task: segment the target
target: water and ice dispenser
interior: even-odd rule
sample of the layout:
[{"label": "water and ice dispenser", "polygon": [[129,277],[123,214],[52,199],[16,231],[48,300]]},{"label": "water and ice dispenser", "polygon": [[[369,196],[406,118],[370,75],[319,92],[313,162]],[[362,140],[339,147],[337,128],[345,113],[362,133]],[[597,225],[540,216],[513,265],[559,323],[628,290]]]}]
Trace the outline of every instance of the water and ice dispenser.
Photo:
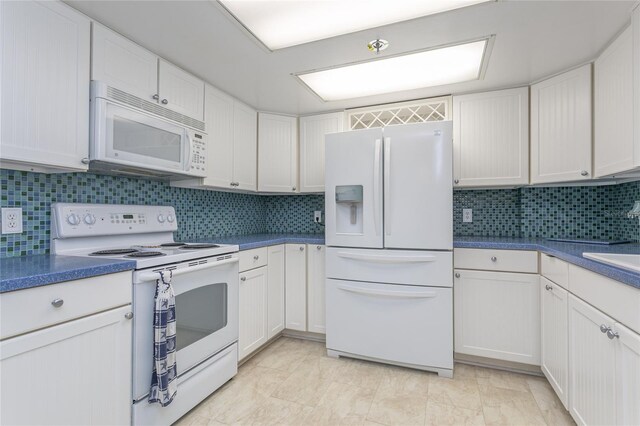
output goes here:
[{"label": "water and ice dispenser", "polygon": [[363,234],[363,185],[342,185],[335,188],[336,214],[336,232],[346,234]]}]

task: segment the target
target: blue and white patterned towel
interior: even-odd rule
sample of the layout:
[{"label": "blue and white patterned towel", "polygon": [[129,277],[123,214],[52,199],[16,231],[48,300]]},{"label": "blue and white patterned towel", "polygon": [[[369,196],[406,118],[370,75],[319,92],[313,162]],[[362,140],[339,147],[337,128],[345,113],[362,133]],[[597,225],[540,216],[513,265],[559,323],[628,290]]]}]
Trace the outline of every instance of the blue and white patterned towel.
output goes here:
[{"label": "blue and white patterned towel", "polygon": [[175,292],[171,284],[172,276],[172,271],[160,271],[160,277],[156,283],[154,319],[154,359],[150,393],[148,403],[158,402],[163,407],[171,403],[177,392],[176,342]]}]

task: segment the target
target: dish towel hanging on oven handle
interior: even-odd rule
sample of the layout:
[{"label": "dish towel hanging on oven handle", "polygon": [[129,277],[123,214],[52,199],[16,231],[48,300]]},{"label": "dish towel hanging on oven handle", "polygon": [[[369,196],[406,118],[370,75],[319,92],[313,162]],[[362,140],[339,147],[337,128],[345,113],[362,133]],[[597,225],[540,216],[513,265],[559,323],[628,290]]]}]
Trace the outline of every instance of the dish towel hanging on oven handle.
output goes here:
[{"label": "dish towel hanging on oven handle", "polygon": [[175,293],[171,283],[172,279],[172,271],[160,271],[160,277],[156,282],[156,286],[153,329],[154,335],[154,356],[152,380],[148,402],[153,403],[157,402],[163,407],[169,405],[173,400],[177,392],[176,342]]}]

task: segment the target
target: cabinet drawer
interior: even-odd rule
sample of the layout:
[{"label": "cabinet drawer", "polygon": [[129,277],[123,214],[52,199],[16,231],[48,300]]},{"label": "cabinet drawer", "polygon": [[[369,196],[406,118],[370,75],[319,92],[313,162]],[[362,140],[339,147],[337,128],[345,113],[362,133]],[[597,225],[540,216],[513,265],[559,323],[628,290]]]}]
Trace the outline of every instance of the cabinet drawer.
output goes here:
[{"label": "cabinet drawer", "polygon": [[537,251],[531,251],[503,250],[479,249],[468,249],[460,248],[454,250],[454,268],[459,269],[470,269],[494,271],[504,271],[530,273],[538,273],[538,268]]},{"label": "cabinet drawer", "polygon": [[267,247],[260,248],[249,250],[239,252],[239,271],[241,272],[260,267],[267,265],[267,261],[268,251]]},{"label": "cabinet drawer", "polygon": [[541,274],[550,280],[568,290],[569,274],[569,264],[553,256],[545,254],[541,254]]},{"label": "cabinet drawer", "polygon": [[[2,339],[27,332],[131,303],[132,295],[132,279],[131,272],[121,272],[121,273],[105,275],[34,288],[5,293],[0,296],[0,338]],[[59,299],[63,303],[58,307],[53,306],[53,301]]]}]

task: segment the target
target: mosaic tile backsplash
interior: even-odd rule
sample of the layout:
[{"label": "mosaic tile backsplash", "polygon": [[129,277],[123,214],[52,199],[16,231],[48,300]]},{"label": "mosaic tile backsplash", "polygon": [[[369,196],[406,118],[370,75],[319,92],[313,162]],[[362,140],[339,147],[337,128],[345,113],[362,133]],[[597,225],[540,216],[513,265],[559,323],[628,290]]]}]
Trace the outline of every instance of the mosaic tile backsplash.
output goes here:
[{"label": "mosaic tile backsplash", "polygon": [[[266,196],[174,188],[165,183],[151,180],[80,173],[51,175],[13,171],[1,169],[0,174],[0,207],[23,207],[24,233],[0,236],[0,257],[47,253],[49,249],[50,227],[50,204],[57,201],[66,202],[173,205],[176,209],[179,226],[175,238],[179,240],[197,238],[268,232],[272,233],[289,232],[322,233],[325,229],[313,223],[313,210],[324,210],[324,195]],[[635,200],[640,200],[640,181],[617,185],[592,187],[530,188],[491,190],[454,191],[454,234],[462,236],[562,237],[577,238],[624,239],[640,241],[640,225],[637,220],[625,217]],[[462,208],[473,208],[473,223],[462,223]]]}]

